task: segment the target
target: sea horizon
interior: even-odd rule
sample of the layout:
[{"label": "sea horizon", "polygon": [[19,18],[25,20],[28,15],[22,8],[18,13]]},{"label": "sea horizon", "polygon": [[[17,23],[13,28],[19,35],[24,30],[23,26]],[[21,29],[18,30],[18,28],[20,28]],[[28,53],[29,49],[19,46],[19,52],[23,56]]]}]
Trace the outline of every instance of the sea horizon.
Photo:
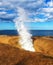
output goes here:
[{"label": "sea horizon", "polygon": [[[31,36],[53,36],[53,30],[31,30],[27,31],[31,34],[33,35]],[[16,36],[20,34],[16,31],[18,30],[0,30],[0,35],[5,35]]]}]

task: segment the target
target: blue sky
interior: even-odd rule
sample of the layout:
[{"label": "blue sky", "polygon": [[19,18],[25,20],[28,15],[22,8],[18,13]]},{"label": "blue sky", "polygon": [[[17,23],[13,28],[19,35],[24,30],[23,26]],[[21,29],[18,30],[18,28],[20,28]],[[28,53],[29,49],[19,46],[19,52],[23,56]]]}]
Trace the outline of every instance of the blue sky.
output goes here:
[{"label": "blue sky", "polygon": [[[53,30],[53,0],[7,0],[3,1],[5,0],[0,0],[0,30],[16,30],[15,23],[14,19],[15,20],[17,18],[19,18],[19,14],[18,9],[19,11],[18,7],[24,9],[26,13],[26,16],[25,14],[24,19],[25,19],[27,15],[27,21],[26,19],[24,23],[27,28],[31,30]],[[19,21],[18,19],[17,21]],[[24,14],[24,13],[23,12],[23,14]],[[21,16],[21,15],[20,14],[20,16]]]},{"label": "blue sky", "polygon": [[[26,22],[24,23],[26,27],[30,30],[53,30],[53,22],[27,22],[29,23]],[[6,22],[7,23],[3,22],[0,22],[0,30],[16,30],[15,23],[9,22],[10,23]],[[44,24],[44,25],[43,26],[43,24]],[[1,29],[1,27],[2,27],[2,28]]]}]

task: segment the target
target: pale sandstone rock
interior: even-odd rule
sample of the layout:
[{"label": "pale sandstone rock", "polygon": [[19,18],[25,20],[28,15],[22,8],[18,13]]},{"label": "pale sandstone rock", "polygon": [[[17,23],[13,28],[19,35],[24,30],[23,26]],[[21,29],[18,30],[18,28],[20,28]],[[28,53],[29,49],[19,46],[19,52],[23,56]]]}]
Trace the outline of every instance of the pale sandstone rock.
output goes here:
[{"label": "pale sandstone rock", "polygon": [[42,37],[38,38],[35,40],[34,41],[34,47],[36,51],[36,52],[40,52],[46,55],[51,56],[53,57],[53,38],[49,37],[43,37],[41,38]]}]

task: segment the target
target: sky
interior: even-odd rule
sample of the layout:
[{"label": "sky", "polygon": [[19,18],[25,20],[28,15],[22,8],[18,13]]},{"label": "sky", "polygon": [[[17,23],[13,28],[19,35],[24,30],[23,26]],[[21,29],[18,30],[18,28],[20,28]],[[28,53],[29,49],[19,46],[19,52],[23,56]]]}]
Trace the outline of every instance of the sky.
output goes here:
[{"label": "sky", "polygon": [[[19,16],[21,16],[22,14],[21,14],[19,15],[19,9],[22,8],[26,13],[27,14],[23,16],[25,17],[22,17],[26,20],[24,21],[24,25],[30,30],[53,30],[53,0],[0,0],[0,30],[16,30],[15,23],[16,20],[19,21]],[[21,10],[20,9],[21,13],[25,14],[23,13],[25,12],[21,12],[23,11]],[[26,19],[24,18],[28,18]]]}]

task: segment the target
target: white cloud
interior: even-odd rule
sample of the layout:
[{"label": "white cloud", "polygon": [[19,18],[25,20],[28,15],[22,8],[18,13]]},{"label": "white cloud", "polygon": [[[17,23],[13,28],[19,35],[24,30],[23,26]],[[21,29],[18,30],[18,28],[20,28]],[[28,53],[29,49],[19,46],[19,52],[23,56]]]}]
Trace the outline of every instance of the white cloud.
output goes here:
[{"label": "white cloud", "polygon": [[51,0],[51,1],[47,3],[49,7],[53,7],[53,1]]},{"label": "white cloud", "polygon": [[[44,0],[0,0],[0,11],[3,11],[1,12],[0,13],[0,18],[3,18],[1,17],[5,18],[12,18],[16,16],[20,16],[16,14],[18,14],[17,9],[17,7],[21,7],[21,8],[25,9],[25,11],[27,15],[28,19],[25,21],[32,21],[37,22],[35,21],[39,22],[38,21],[42,22],[43,20],[43,22],[47,20],[48,18],[52,18],[53,16],[52,12],[53,14],[53,9],[52,5],[53,7],[53,2],[51,2],[51,1],[46,4],[45,5]],[[36,16],[34,19],[29,17],[34,15],[35,16],[43,13],[46,18],[45,19],[41,19],[41,17],[36,19]],[[14,13],[10,13],[10,15],[7,11],[6,13],[6,10],[14,10],[15,12]],[[43,6],[48,6],[48,8],[45,7],[44,9]],[[4,17],[4,16],[5,16],[6,17]]]},{"label": "white cloud", "polygon": [[0,7],[2,4],[2,2],[0,2]]},{"label": "white cloud", "polygon": [[[24,8],[28,15],[29,12],[30,14],[30,15],[35,12],[36,14],[37,10],[42,6],[40,5],[44,2],[41,0],[0,0],[0,12],[2,10],[4,12],[7,10],[15,9],[13,10],[17,11],[17,7],[21,7]],[[5,18],[6,17],[7,18],[8,17],[12,17],[10,16],[14,17],[12,16],[16,15],[16,13],[12,14],[13,13],[9,14],[8,15],[8,11],[5,15],[5,17],[4,16],[4,14],[0,14],[0,19],[1,17]]]},{"label": "white cloud", "polygon": [[6,14],[6,12],[2,11],[4,12],[0,12],[0,15]]},{"label": "white cloud", "polygon": [[49,21],[53,20],[53,1],[52,0],[45,4],[45,7],[41,8],[38,14],[43,14],[45,16],[46,20],[44,21],[48,21],[51,20]]},{"label": "white cloud", "polygon": [[43,8],[44,13],[45,12],[50,12],[48,13],[53,12],[53,8]]}]

